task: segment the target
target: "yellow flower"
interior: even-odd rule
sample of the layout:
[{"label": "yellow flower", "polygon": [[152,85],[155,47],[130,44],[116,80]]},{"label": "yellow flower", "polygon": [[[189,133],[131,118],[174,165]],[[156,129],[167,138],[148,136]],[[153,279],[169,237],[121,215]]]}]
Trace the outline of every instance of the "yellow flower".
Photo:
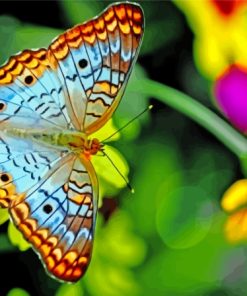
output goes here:
[{"label": "yellow flower", "polygon": [[223,196],[221,204],[223,209],[230,214],[225,225],[225,234],[229,242],[236,243],[244,241],[247,241],[247,180],[243,179],[236,182],[227,190]]},{"label": "yellow flower", "polygon": [[230,64],[234,63],[238,63],[242,65],[247,65],[247,56],[246,52],[247,44],[247,0],[230,0],[226,1],[214,0],[183,1],[179,0],[175,0],[175,4],[184,12],[191,28],[195,34],[194,47],[194,53],[195,61],[199,69],[208,79],[213,80]]}]

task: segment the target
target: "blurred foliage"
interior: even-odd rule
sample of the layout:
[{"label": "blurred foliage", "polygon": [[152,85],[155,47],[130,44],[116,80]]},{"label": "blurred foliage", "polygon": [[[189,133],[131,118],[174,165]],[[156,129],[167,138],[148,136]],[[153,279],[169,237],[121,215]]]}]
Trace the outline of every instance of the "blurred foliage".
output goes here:
[{"label": "blurred foliage", "polygon": [[9,217],[9,214],[7,209],[0,209],[0,225],[7,221]]},{"label": "blurred foliage", "polygon": [[[157,229],[163,241],[171,248],[178,249],[189,248],[204,239],[210,229],[212,223],[213,209],[212,203],[207,195],[200,187],[194,186],[186,186],[182,187],[178,187],[173,191],[169,193],[167,197],[162,202],[157,212]],[[167,187],[165,186],[161,189],[161,193],[166,192]],[[178,203],[180,206],[178,211],[177,207]]]},{"label": "blurred foliage", "polygon": [[13,224],[13,223],[10,222],[8,226],[8,235],[11,243],[16,246],[21,250],[19,251],[25,251],[29,248],[31,247],[29,243],[26,242],[23,237],[21,233],[16,228]]},{"label": "blurred foliage", "polygon": [[246,213],[247,211],[246,207],[247,201],[247,179],[243,179],[236,182],[227,189],[223,196],[221,203],[223,209],[229,214],[230,214],[225,225],[225,233],[228,240],[233,243],[246,242],[247,238],[247,234],[246,221],[247,217]]},{"label": "blurred foliage", "polygon": [[29,296],[29,293],[28,293],[22,289],[18,288],[15,288],[10,291],[9,292],[7,295],[8,296]]},{"label": "blurred foliage", "polygon": [[5,46],[1,46],[0,53],[0,63],[5,62],[10,56],[15,54],[18,52],[28,48],[30,49],[42,47],[46,47],[51,41],[55,37],[63,31],[51,28],[27,24],[23,24],[15,18],[8,16],[0,16],[0,40],[5,40]]},{"label": "blurred foliage", "polygon": [[[155,100],[155,91],[153,97],[140,94],[139,89],[144,87],[142,81],[148,77],[173,86],[191,95],[212,108],[212,104],[209,100],[210,88],[208,78],[212,79],[215,68],[214,60],[205,58],[206,44],[197,40],[197,47],[203,46],[204,57],[194,56],[206,70],[199,67],[204,76],[199,75],[193,62],[192,46],[193,36],[186,21],[185,16],[189,19],[189,25],[194,31],[195,25],[188,15],[185,1],[176,1],[176,5],[166,1],[148,2],[141,2],[146,18],[146,30],[140,54],[139,62],[135,67],[123,99],[113,118],[106,127],[95,135],[103,140],[113,134],[147,107],[152,99],[154,110],[145,114],[107,142],[106,151],[122,174],[129,179],[135,190],[135,195],[131,194],[123,180],[105,157],[96,156],[93,161],[99,176],[101,199],[96,228],[95,241],[92,261],[86,274],[78,283],[72,285],[56,282],[47,276],[32,250],[20,253],[30,247],[10,222],[7,226],[8,212],[0,209],[0,221],[2,233],[0,235],[0,256],[7,268],[2,280],[7,283],[0,288],[0,295],[17,296],[33,295],[80,296],[148,296],[152,295],[193,296],[243,296],[247,288],[247,265],[245,245],[242,241],[233,247],[225,238],[225,224],[228,218],[223,212],[220,206],[221,197],[232,181],[242,176],[237,159],[223,146],[202,129],[183,116]],[[47,46],[53,38],[63,30],[48,27],[21,21],[9,15],[1,15],[0,20],[0,41],[4,40],[4,46],[0,46],[0,58],[2,62],[20,50]],[[96,15],[110,3],[102,1],[59,1],[58,4],[64,28],[74,25]],[[194,10],[203,23],[204,18]],[[48,11],[50,2],[44,2]],[[20,280],[23,274],[26,280]]]},{"label": "blurred foliage", "polygon": [[[86,287],[91,295],[139,295],[140,286],[135,279],[135,275],[131,268],[139,265],[143,262],[146,252],[146,247],[144,241],[133,233],[133,224],[127,212],[117,210],[106,225],[103,225],[101,216],[98,217],[95,245],[94,254],[91,265],[92,266],[84,278]],[[103,273],[107,277],[102,277]],[[131,244],[126,243],[131,241]]]},{"label": "blurred foliage", "polygon": [[[247,43],[247,37],[246,33],[247,25],[247,20],[246,1],[239,1],[231,0],[227,1],[211,0],[200,0],[200,5],[198,1],[183,1],[177,0],[173,2],[184,12],[190,26],[195,33],[194,46],[194,55],[195,61],[199,69],[208,79],[213,80],[232,62],[240,62],[245,65],[247,65],[247,59],[245,50]],[[224,13],[228,8],[228,14]],[[200,9],[203,5],[204,9]]]}]

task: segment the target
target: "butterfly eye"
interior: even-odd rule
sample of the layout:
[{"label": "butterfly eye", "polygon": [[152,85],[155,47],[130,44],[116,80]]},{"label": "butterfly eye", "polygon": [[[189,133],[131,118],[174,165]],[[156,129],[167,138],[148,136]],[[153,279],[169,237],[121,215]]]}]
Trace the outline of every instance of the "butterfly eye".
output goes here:
[{"label": "butterfly eye", "polygon": [[1,181],[5,182],[9,181],[9,176],[6,174],[2,174],[0,178],[1,180]]},{"label": "butterfly eye", "polygon": [[79,67],[82,69],[86,68],[88,64],[88,61],[85,59],[81,59],[78,63]]},{"label": "butterfly eye", "polygon": [[6,105],[5,103],[1,102],[0,103],[0,112],[1,112],[5,109]]},{"label": "butterfly eye", "polygon": [[25,83],[29,85],[33,82],[33,77],[30,75],[29,75],[25,77]]},{"label": "butterfly eye", "polygon": [[53,209],[51,205],[50,204],[46,204],[45,206],[44,204],[43,211],[47,214],[51,213]]}]

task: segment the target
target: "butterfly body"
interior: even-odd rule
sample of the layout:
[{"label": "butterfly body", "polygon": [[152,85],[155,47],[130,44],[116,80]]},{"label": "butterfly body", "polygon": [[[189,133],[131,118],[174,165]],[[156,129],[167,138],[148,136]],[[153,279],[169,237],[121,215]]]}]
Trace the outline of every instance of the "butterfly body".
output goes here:
[{"label": "butterfly body", "polygon": [[65,131],[51,130],[28,130],[17,128],[13,128],[9,129],[2,130],[5,134],[20,138],[27,139],[45,144],[47,145],[56,146],[61,149],[70,151],[74,153],[80,154],[82,153],[89,157],[96,154],[102,148],[103,144],[101,144],[99,140],[95,138],[90,139],[86,134],[82,132],[69,130]]},{"label": "butterfly body", "polygon": [[9,210],[10,216],[15,225],[22,233],[25,239],[32,244],[49,274],[59,280],[70,282],[75,282],[83,276],[89,264],[91,257],[98,200],[98,182],[94,168],[90,160],[92,156],[103,150],[103,146],[98,139],[93,138],[92,134],[103,126],[111,117],[120,102],[140,47],[144,28],[143,12],[139,5],[127,2],[112,4],[99,16],[67,31],[56,38],[47,49],[26,50],[10,58],[8,62],[0,68],[0,206]]}]

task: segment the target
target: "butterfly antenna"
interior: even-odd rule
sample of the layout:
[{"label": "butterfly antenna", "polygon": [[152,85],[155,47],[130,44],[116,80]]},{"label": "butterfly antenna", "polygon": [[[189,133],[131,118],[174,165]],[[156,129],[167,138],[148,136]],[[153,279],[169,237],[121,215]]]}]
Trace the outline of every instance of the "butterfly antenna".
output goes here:
[{"label": "butterfly antenna", "polygon": [[107,158],[116,170],[121,177],[122,177],[130,191],[132,192],[130,193],[134,193],[135,191],[134,189],[129,182],[125,177],[116,166],[110,157],[102,150],[100,151],[104,154],[103,155],[107,157]]},{"label": "butterfly antenna", "polygon": [[144,114],[146,112],[152,109],[153,107],[153,105],[150,105],[140,113],[137,115],[127,123],[111,135],[106,138],[102,141],[100,142],[103,143],[111,138],[116,134],[125,128],[138,118]]}]

